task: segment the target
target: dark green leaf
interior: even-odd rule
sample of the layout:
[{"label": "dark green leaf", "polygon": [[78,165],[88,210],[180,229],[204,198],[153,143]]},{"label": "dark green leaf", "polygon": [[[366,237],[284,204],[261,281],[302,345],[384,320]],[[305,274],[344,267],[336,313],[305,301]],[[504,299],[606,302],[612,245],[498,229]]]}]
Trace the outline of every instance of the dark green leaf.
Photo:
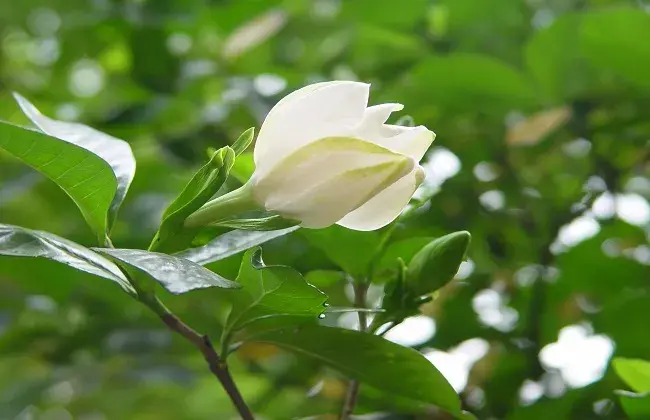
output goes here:
[{"label": "dark green leaf", "polygon": [[639,393],[650,392],[650,362],[638,359],[615,358],[612,363],[616,372],[619,376],[630,388]]},{"label": "dark green leaf", "polygon": [[406,281],[409,292],[416,296],[432,293],[442,287],[454,278],[460,265],[464,259],[471,237],[467,231],[459,231],[436,239],[432,241],[418,252],[411,260],[407,268],[407,276]]},{"label": "dark green leaf", "polygon": [[626,391],[618,390],[614,392],[618,394],[620,403],[623,409],[630,419],[635,420],[647,420],[650,416],[650,393],[633,393]]},{"label": "dark green leaf", "polygon": [[261,259],[261,250],[257,248],[249,251],[244,255],[237,280],[244,287],[232,295],[233,307],[226,323],[224,334],[227,343],[227,337],[234,331],[240,329],[253,322],[264,319],[289,317],[293,318],[298,317],[314,320],[325,310],[324,306],[327,296],[304,280],[300,273],[289,267],[283,266],[265,266]]},{"label": "dark green leaf", "polygon": [[[161,225],[157,234],[152,243],[151,249],[160,250],[169,250],[172,237],[182,229],[183,223],[188,216],[196,211],[208,201],[222,187],[235,160],[235,152],[227,146],[213,153],[208,163],[198,170],[179,195],[165,211]],[[173,245],[178,248],[185,248],[188,244],[183,241],[177,241],[182,243]]]},{"label": "dark green leaf", "polygon": [[460,402],[457,394],[441,373],[421,354],[415,350],[391,342],[375,335],[349,330],[320,326],[303,326],[296,328],[273,331],[251,338],[255,341],[273,344],[295,353],[314,358],[338,370],[344,374],[363,383],[396,396],[435,405],[455,415],[461,415]]},{"label": "dark green leaf", "polygon": [[46,134],[76,145],[90,151],[101,158],[109,164],[113,171],[117,180],[117,187],[108,212],[108,228],[109,232],[113,225],[118,211],[126,195],[135,174],[136,162],[130,147],[127,142],[104,133],[82,124],[59,121],[51,119],[40,113],[36,107],[19,94],[14,93],[14,97],[25,114],[40,130]]},{"label": "dark green leaf", "polygon": [[219,236],[207,244],[203,246],[187,250],[175,255],[203,265],[221,260],[233,255],[294,231],[298,229],[298,225],[284,229],[267,231],[253,231],[237,230],[231,231]]},{"label": "dark green leaf", "polygon": [[32,230],[12,225],[0,224],[0,255],[23,257],[31,257],[42,258],[62,263],[78,270],[111,280],[120,285],[127,293],[135,294],[134,289],[121,271],[113,262],[87,248],[68,240],[47,232]]},{"label": "dark green leaf", "polygon": [[30,129],[23,128],[0,121],[0,147],[49,178],[65,191],[77,205],[88,223],[103,244],[108,232],[107,216],[117,189],[117,182],[114,174],[108,163],[95,154],[82,147]]},{"label": "dark green leaf", "polygon": [[300,232],[306,237],[310,244],[318,248],[324,252],[330,260],[357,279],[361,280],[368,275],[369,267],[372,260],[375,255],[380,244],[380,235],[376,232],[363,232],[350,230],[337,225],[324,229],[314,230],[304,229]]},{"label": "dark green leaf", "polygon": [[254,132],[255,130],[253,126],[242,133],[238,139],[233,143],[232,148],[237,156],[241,155],[250,145],[252,143],[254,136]]},{"label": "dark green leaf", "polygon": [[207,269],[191,261],[181,258],[160,253],[131,249],[95,248],[95,250],[112,258],[118,262],[142,271],[161,284],[165,289],[174,294],[182,294],[192,290],[211,287],[227,288],[240,288],[239,284],[226,279]]}]

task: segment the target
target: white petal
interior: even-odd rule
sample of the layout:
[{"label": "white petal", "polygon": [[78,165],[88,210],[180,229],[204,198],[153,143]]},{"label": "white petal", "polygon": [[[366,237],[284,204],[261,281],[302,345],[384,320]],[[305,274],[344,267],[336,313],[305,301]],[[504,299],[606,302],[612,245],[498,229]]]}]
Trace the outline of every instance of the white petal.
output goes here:
[{"label": "white petal", "polygon": [[319,139],[332,136],[348,136],[351,132],[351,128],[357,126],[363,118],[369,95],[369,85],[364,83],[343,81],[335,81],[311,85],[294,92],[283,99],[270,111],[261,127],[254,150],[254,159],[258,170],[263,173],[269,171],[279,161],[299,148]]},{"label": "white petal", "polygon": [[403,109],[403,105],[395,103],[387,103],[367,108],[362,121],[353,131],[353,136],[358,137],[382,146],[399,153],[407,154],[417,161],[421,159],[435,138],[435,134],[423,126],[413,127],[408,127],[385,124],[391,113]]},{"label": "white petal", "polygon": [[416,161],[420,161],[434,140],[436,135],[424,126],[410,127],[386,126],[384,127],[393,127],[402,129],[400,133],[394,136],[382,139],[378,139],[374,142],[395,152],[408,155]]},{"label": "white petal", "polygon": [[362,124],[364,126],[370,126],[381,127],[389,118],[391,113],[402,110],[405,107],[401,104],[395,103],[389,103],[372,106],[367,108],[365,112],[364,117]]},{"label": "white petal", "polygon": [[415,163],[408,157],[395,153],[363,140],[351,138],[325,138],[300,149],[280,162],[273,170],[260,176],[257,170],[253,177],[253,191],[256,201],[261,204],[268,210],[276,212],[288,218],[299,219],[304,227],[319,228],[332,225],[348,213],[360,206],[402,177],[411,172]]},{"label": "white petal", "polygon": [[379,229],[394,221],[409,202],[414,192],[422,181],[424,170],[419,166],[410,173],[399,180],[355,210],[351,212],[336,223],[350,229],[362,231],[369,231]]}]

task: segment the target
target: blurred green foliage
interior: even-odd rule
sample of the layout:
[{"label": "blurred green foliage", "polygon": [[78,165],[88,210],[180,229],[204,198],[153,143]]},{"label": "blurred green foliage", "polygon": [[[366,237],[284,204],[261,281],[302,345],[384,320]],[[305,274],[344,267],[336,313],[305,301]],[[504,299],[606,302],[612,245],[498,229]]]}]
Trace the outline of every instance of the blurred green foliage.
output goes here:
[{"label": "blurred green foliage", "polygon": [[[459,385],[464,406],[481,419],[617,419],[625,417],[614,390],[627,387],[608,366],[610,356],[650,359],[647,319],[650,315],[650,16],[643,0],[403,0],[229,0],[92,0],[29,0],[0,2],[0,119],[27,125],[10,92],[19,91],[49,117],[80,121],[131,143],[138,162],[137,173],[113,230],[113,242],[124,248],[145,248],[155,233],[163,211],[207,158],[206,149],[231,145],[246,128],[259,125],[272,105],[289,91],[318,80],[358,79],[372,83],[371,104],[394,101],[405,104],[405,114],[439,135],[424,162],[429,178],[417,197],[424,203],[397,225],[384,259],[372,263],[379,284],[397,267],[394,256],[411,255],[431,238],[462,229],[472,233],[472,246],[458,276],[421,309],[435,321],[436,331],[416,345],[445,373],[445,366],[471,368],[467,382]],[[165,330],[156,318],[112,284],[50,261],[0,258],[0,419],[191,419],[234,418],[230,403],[194,349]],[[340,376],[307,359],[294,357],[265,344],[250,344],[230,357],[235,378],[254,410],[266,418],[287,419],[337,411],[345,384]],[[292,233],[263,246],[266,263],[293,266],[327,294],[332,307],[352,306],[340,268],[352,273],[367,270],[369,248],[380,240],[375,232],[347,237],[337,229]],[[51,232],[90,246],[96,238],[64,191],[19,162],[0,153],[0,222]],[[165,303],[196,329],[218,337],[227,314],[218,291],[208,288],[177,297],[163,296]],[[387,407],[371,388],[362,392],[359,411],[410,412],[408,403]],[[242,255],[238,254],[208,266],[226,279],[236,279]],[[240,181],[250,175],[251,165],[239,160],[232,171]],[[477,360],[461,350],[479,342],[489,344]],[[341,326],[350,319],[333,311],[322,322]]]}]

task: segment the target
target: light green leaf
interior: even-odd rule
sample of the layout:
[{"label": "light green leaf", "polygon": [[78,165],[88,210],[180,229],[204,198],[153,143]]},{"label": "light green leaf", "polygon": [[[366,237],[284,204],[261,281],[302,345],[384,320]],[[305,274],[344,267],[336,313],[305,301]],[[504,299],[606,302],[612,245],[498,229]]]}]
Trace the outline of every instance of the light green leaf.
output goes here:
[{"label": "light green leaf", "polygon": [[108,220],[107,224],[109,233],[113,225],[118,211],[124,199],[135,174],[136,164],[131,148],[127,142],[104,133],[82,124],[59,121],[51,119],[40,113],[36,107],[19,94],[14,93],[14,97],[25,114],[40,130],[46,134],[76,145],[90,151],[108,163],[113,171],[117,180],[117,187],[113,197],[108,214]]},{"label": "light green leaf", "polygon": [[250,179],[254,172],[255,168],[253,153],[249,152],[245,152],[238,156],[231,170],[231,175],[235,178],[242,183],[246,183]]},{"label": "light green leaf", "polygon": [[451,109],[466,110],[474,110],[482,107],[486,110],[491,109],[501,109],[519,106],[524,107],[535,103],[536,99],[531,83],[515,68],[490,56],[484,55],[460,53],[453,53],[445,56],[433,57],[422,60],[413,69],[404,83],[396,87],[401,91],[400,96],[409,95],[429,104],[431,97],[436,97],[435,104]]},{"label": "light green leaf", "polygon": [[581,43],[580,26],[583,18],[583,14],[573,13],[562,15],[548,27],[533,34],[527,43],[524,49],[527,67],[534,80],[541,89],[541,94],[552,101],[557,102],[577,97],[587,92],[597,83],[596,74],[593,68],[579,52]]},{"label": "light green leaf", "polygon": [[620,403],[628,417],[632,420],[647,420],[650,416],[650,393],[636,393],[620,390],[616,390],[615,392],[619,397]]},{"label": "light green leaf", "polygon": [[181,294],[197,289],[212,287],[231,289],[240,287],[240,285],[224,278],[209,270],[193,262],[182,258],[154,252],[132,249],[93,248],[98,252],[110,257],[120,264],[124,264],[142,271],[161,284],[165,289],[174,294]]},{"label": "light green leaf", "polygon": [[612,363],[616,372],[627,385],[635,391],[641,393],[646,392],[650,392],[650,362],[638,359],[615,358]]},{"label": "light green leaf", "polygon": [[278,215],[271,216],[255,218],[235,219],[229,219],[223,220],[210,224],[211,227],[223,227],[248,231],[267,231],[282,230],[290,228],[298,228],[301,221],[286,219]]},{"label": "light green leaf", "polygon": [[69,240],[47,232],[32,230],[12,225],[0,224],[0,255],[20,257],[29,257],[42,258],[58,262],[79,270],[116,282],[129,294],[135,295],[135,291],[125,276],[115,264],[101,255],[91,250]]},{"label": "light green leaf", "polygon": [[324,252],[331,261],[358,280],[362,280],[368,275],[370,264],[380,245],[380,237],[378,233],[373,231],[365,232],[350,230],[337,225],[324,229],[312,230],[305,229],[301,230],[301,234],[305,236],[309,243]]},{"label": "light green leaf", "polygon": [[97,235],[102,244],[106,241],[108,229],[107,216],[117,189],[117,181],[113,172],[108,163],[92,152],[80,146],[50,136],[34,130],[24,128],[0,121],[0,147],[49,178],[65,191],[78,206],[87,222]]},{"label": "light green leaf", "polygon": [[313,325],[307,325],[294,328],[282,329],[265,333],[251,338],[252,341],[274,344],[289,351],[316,359],[350,377],[392,395],[435,405],[457,416],[461,415],[460,401],[457,394],[441,373],[421,354],[415,350],[391,342],[375,335],[349,330]]},{"label": "light green leaf", "polygon": [[232,332],[243,328],[256,321],[272,318],[304,318],[308,320],[316,320],[323,311],[327,296],[316,288],[306,282],[300,274],[290,267],[282,266],[265,266],[261,258],[261,250],[257,248],[249,251],[244,255],[237,280],[244,288],[232,294],[233,306],[224,328],[224,339],[221,345],[227,345]]},{"label": "light green leaf", "polygon": [[219,236],[203,246],[186,250],[175,255],[187,259],[201,265],[205,265],[217,261],[221,260],[251,248],[299,229],[298,225],[284,229],[265,231],[251,231],[237,230],[231,231]]},{"label": "light green leaf", "polygon": [[236,154],[238,156],[245,152],[245,150],[249,147],[253,140],[254,136],[254,132],[255,130],[253,126],[242,133],[238,139],[233,143],[232,148]]},{"label": "light green leaf", "polygon": [[[622,8],[603,11],[592,12],[584,15],[581,31],[581,49],[584,55],[594,66],[611,70],[633,82],[641,86],[650,87],[650,79],[649,75],[650,63],[650,15],[645,11],[638,8]],[[603,28],[608,28],[604,32]]]},{"label": "light green leaf", "polygon": [[194,235],[180,236],[175,242],[173,236],[183,229],[183,224],[186,218],[206,203],[221,187],[226,180],[235,159],[235,152],[229,147],[225,147],[213,153],[209,162],[197,171],[179,195],[166,210],[163,216],[163,220],[156,236],[152,242],[150,249],[167,251],[186,248]]}]

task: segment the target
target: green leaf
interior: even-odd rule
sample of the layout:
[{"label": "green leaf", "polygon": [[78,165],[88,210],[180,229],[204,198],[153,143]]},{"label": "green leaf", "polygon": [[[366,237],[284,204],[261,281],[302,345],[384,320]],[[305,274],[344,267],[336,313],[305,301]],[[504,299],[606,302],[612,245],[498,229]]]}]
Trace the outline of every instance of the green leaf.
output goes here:
[{"label": "green leaf", "polygon": [[647,420],[650,416],[650,393],[633,393],[621,390],[616,390],[615,392],[619,397],[620,403],[624,411],[631,420]]},{"label": "green leaf", "polygon": [[286,219],[278,215],[274,215],[272,216],[255,218],[235,219],[227,219],[210,224],[211,227],[223,227],[248,231],[267,231],[282,230],[290,228],[298,228],[301,221]]},{"label": "green leaf", "polygon": [[274,344],[289,351],[316,359],[338,370],[349,377],[392,395],[435,405],[457,416],[461,415],[460,401],[457,394],[441,373],[421,354],[415,350],[391,342],[375,335],[349,330],[313,325],[273,331],[251,338],[252,341]]},{"label": "green leaf", "polygon": [[340,271],[326,270],[313,270],[306,273],[305,278],[309,283],[314,285],[319,288],[325,288],[330,287],[334,285],[345,278],[346,274]]},{"label": "green leaf", "polygon": [[186,250],[175,255],[187,259],[201,265],[204,265],[221,260],[251,248],[299,229],[298,225],[284,229],[267,231],[251,231],[237,230],[231,231],[219,236],[203,246]]},{"label": "green leaf", "polygon": [[638,359],[615,358],[612,363],[616,372],[627,385],[635,391],[641,393],[646,392],[650,392],[650,362]]},{"label": "green leaf", "polygon": [[[515,68],[490,56],[485,55],[461,53],[453,53],[442,56],[426,58],[415,66],[403,83],[396,86],[400,97],[413,96],[417,102],[430,105],[430,98],[436,96],[436,105],[459,111],[473,111],[477,109],[492,110],[501,110],[517,106],[524,107],[535,103],[536,98],[530,82]],[[482,77],[475,77],[478,73]]]},{"label": "green leaf", "polygon": [[525,46],[526,63],[530,73],[542,91],[543,96],[556,102],[577,97],[589,91],[596,84],[596,74],[592,66],[579,54],[581,38],[580,33],[580,26],[584,15],[577,13],[573,14],[569,13],[561,16],[548,27],[533,34]]},{"label": "green leaf", "polygon": [[212,287],[231,289],[240,287],[240,285],[224,278],[209,270],[191,261],[181,258],[160,253],[131,249],[94,248],[94,250],[110,257],[120,264],[135,268],[147,274],[162,285],[169,292],[177,295],[197,289]]},{"label": "green leaf", "polygon": [[0,255],[20,257],[29,257],[42,258],[58,262],[88,273],[114,281],[130,294],[135,295],[135,291],[125,276],[114,263],[93,251],[78,244],[53,234],[47,232],[32,230],[12,225],[0,224]]},{"label": "green leaf", "polygon": [[249,147],[253,140],[254,136],[254,132],[255,130],[253,126],[242,133],[232,146],[232,150],[233,149],[237,156],[239,156]]},{"label": "green leaf", "polygon": [[14,93],[15,98],[25,115],[44,133],[70,143],[74,144],[92,152],[109,164],[114,173],[117,180],[117,187],[109,209],[107,226],[109,233],[115,221],[120,206],[124,200],[135,174],[136,164],[130,145],[126,142],[82,124],[59,121],[51,119],[40,113],[36,107],[19,94]]},{"label": "green leaf", "polygon": [[367,232],[355,231],[347,229],[337,225],[324,229],[313,230],[303,229],[301,232],[311,244],[324,252],[331,261],[358,280],[362,280],[368,275],[370,264],[380,245],[380,237],[378,233],[373,231]]},{"label": "green leaf", "polygon": [[[585,14],[581,30],[581,48],[585,57],[595,66],[612,71],[642,86],[650,87],[650,79],[648,72],[650,65],[650,16],[645,10],[628,8],[622,8]],[[603,28],[608,28],[604,32]]]},{"label": "green leaf", "polygon": [[117,188],[117,181],[108,163],[90,151],[80,146],[55,138],[34,130],[24,128],[0,121],[0,147],[49,178],[65,191],[78,206],[87,222],[99,238],[101,243],[104,243],[108,233],[107,215]]},{"label": "green leaf", "polygon": [[235,160],[235,151],[227,146],[213,153],[208,163],[199,169],[194,175],[177,198],[172,202],[163,215],[163,220],[156,236],[152,242],[150,249],[155,250],[166,250],[184,248],[188,245],[194,235],[179,236],[176,244],[172,244],[173,236],[183,230],[183,224],[186,218],[196,211],[216,194],[226,180],[229,172]]},{"label": "green leaf", "polygon": [[472,236],[467,231],[458,231],[433,240],[415,255],[408,264],[406,281],[409,293],[418,296],[432,293],[439,289],[453,279],[464,258]]},{"label": "green leaf", "polygon": [[249,251],[244,255],[237,280],[244,288],[231,295],[234,303],[224,328],[222,347],[228,344],[229,338],[232,333],[256,321],[272,318],[304,318],[315,321],[324,310],[327,296],[313,286],[307,283],[299,273],[290,267],[282,266],[265,266],[261,258],[261,250],[257,248]]},{"label": "green leaf", "polygon": [[231,175],[239,181],[244,184],[250,179],[254,172],[255,168],[253,153],[245,152],[238,156],[231,170]]}]

